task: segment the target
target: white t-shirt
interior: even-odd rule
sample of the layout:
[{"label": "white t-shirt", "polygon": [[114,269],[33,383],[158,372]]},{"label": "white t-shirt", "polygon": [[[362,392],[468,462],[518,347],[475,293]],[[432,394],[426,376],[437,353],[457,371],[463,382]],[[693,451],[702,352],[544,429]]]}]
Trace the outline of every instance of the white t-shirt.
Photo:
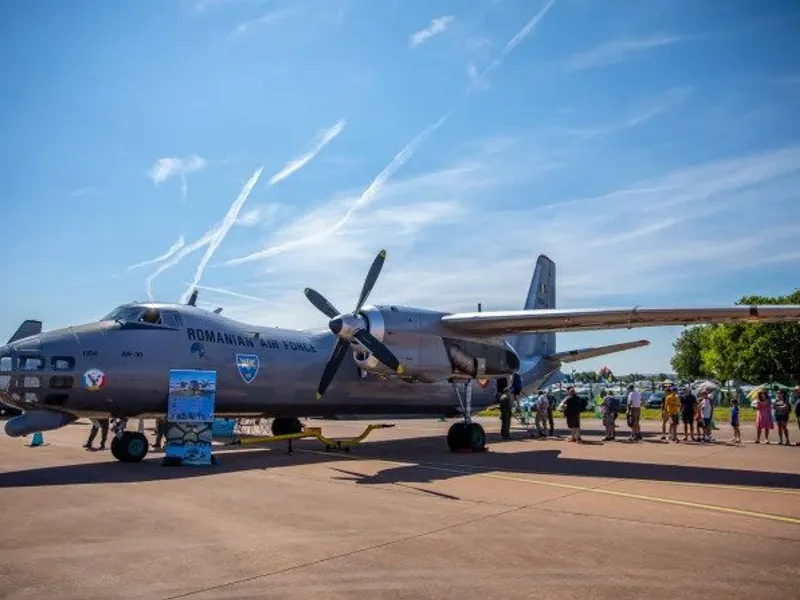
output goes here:
[{"label": "white t-shirt", "polygon": [[636,390],[634,390],[629,393],[628,398],[628,408],[640,408],[642,404],[642,399],[641,394]]},{"label": "white t-shirt", "polygon": [[549,406],[549,401],[548,397],[544,394],[543,394],[538,397],[536,405],[537,411],[541,413],[547,413]]},{"label": "white t-shirt", "polygon": [[702,400],[702,415],[704,419],[711,418],[712,410],[712,401],[709,397]]}]

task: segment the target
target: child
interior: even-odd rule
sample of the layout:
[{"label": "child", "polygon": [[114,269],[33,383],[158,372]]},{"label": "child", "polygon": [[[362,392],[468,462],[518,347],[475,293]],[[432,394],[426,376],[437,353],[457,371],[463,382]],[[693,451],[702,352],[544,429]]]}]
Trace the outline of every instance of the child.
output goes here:
[{"label": "child", "polygon": [[546,426],[548,414],[548,410],[550,405],[549,399],[546,394],[542,393],[538,398],[535,407],[535,426],[537,431],[538,437],[547,437]]},{"label": "child", "polygon": [[711,422],[713,414],[713,400],[706,390],[701,393],[700,411],[703,421],[704,435],[702,440],[709,443],[713,441],[711,433]]},{"label": "child", "polygon": [[734,443],[741,443],[741,437],[739,423],[739,404],[738,400],[734,398],[731,402],[730,423],[733,429],[734,433],[734,437],[733,439]]}]

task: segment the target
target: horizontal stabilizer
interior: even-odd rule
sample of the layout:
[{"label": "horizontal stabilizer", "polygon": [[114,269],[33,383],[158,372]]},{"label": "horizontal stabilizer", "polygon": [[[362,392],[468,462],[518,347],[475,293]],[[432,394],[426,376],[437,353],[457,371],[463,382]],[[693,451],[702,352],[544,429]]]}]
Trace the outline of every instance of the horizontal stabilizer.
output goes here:
[{"label": "horizontal stabilizer", "polygon": [[37,320],[26,320],[10,338],[7,343],[11,343],[21,339],[40,334],[42,330],[42,322]]},{"label": "horizontal stabilizer", "polygon": [[628,342],[581,349],[571,350],[550,355],[546,359],[553,360],[557,360],[563,363],[575,362],[640,347],[646,346],[651,343],[647,340],[637,340],[639,341]]},{"label": "horizontal stabilizer", "polygon": [[636,307],[628,309],[548,309],[458,313],[442,317],[442,323],[452,330],[461,333],[486,336],[491,336],[525,332],[579,331],[701,324],[779,322],[800,322],[800,305],[763,305],[759,306],[739,306],[708,308],[642,308]]}]

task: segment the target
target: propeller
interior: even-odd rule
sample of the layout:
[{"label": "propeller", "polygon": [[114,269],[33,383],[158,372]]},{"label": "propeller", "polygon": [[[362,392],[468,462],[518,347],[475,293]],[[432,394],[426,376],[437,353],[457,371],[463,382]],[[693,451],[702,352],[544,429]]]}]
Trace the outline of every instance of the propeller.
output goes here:
[{"label": "propeller", "polygon": [[364,319],[358,314],[372,290],[384,264],[387,251],[381,250],[373,261],[365,279],[355,308],[352,313],[341,313],[321,294],[310,288],[304,289],[304,294],[313,305],[330,319],[329,327],[338,339],[324,370],[317,391],[317,399],[321,399],[337,372],[352,341],[357,340],[382,363],[399,374],[403,374],[404,368],[390,350],[364,327]]}]

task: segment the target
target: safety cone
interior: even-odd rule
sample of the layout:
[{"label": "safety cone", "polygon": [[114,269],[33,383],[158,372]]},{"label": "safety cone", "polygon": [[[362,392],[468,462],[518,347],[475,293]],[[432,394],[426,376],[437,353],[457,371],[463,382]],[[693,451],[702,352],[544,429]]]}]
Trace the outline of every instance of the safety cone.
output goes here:
[{"label": "safety cone", "polygon": [[42,432],[35,432],[33,435],[31,442],[30,447],[35,447],[42,446],[44,443],[43,435]]}]

